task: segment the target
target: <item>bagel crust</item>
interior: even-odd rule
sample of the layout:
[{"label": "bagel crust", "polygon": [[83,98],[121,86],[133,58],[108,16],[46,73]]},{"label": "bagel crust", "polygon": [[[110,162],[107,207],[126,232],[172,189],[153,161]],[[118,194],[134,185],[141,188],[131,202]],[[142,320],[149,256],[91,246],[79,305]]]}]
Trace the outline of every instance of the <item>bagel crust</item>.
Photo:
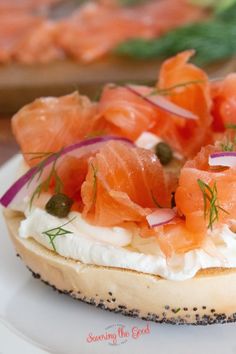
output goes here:
[{"label": "bagel crust", "polygon": [[65,258],[47,249],[32,239],[22,239],[18,235],[19,222],[25,218],[22,213],[10,211],[6,209],[4,215],[9,231],[17,253],[36,278],[40,279],[60,292],[68,294],[74,298],[104,309],[129,316],[138,317],[142,319],[162,323],[204,325],[217,323],[236,322],[236,269],[212,268],[200,271],[194,278],[182,281],[173,281],[164,279],[158,276],[124,269],[84,264],[79,261]]}]

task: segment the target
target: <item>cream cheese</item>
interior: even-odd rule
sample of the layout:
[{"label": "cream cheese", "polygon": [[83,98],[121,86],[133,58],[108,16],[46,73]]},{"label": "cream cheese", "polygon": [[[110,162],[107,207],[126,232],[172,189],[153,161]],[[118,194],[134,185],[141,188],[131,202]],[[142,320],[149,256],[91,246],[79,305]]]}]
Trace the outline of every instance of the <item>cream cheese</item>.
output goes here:
[{"label": "cream cheese", "polygon": [[113,267],[123,268],[156,275],[172,280],[184,280],[192,277],[201,269],[213,267],[236,267],[236,234],[230,230],[228,226],[224,225],[219,229],[214,230],[210,236],[216,246],[217,252],[220,256],[211,255],[202,249],[197,249],[186,253],[182,255],[177,255],[167,260],[161,251],[155,238],[142,239],[139,235],[138,228],[133,224],[128,224],[127,227],[101,227],[90,225],[76,212],[71,212],[67,218],[59,219],[49,214],[44,210],[38,207],[34,207],[31,211],[26,213],[26,219],[21,222],[19,233],[20,237],[25,238],[33,238],[48,249],[53,249],[48,236],[43,232],[58,227],[68,222],[65,228],[72,233],[60,236],[57,236],[54,240],[56,251],[59,255],[90,264]]}]

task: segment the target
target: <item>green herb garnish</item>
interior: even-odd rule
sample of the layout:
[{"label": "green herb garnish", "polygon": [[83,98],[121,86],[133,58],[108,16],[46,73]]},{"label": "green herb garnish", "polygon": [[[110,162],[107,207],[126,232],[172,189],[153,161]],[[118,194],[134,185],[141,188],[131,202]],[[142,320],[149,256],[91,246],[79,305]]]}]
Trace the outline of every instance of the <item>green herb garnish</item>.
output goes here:
[{"label": "green herb garnish", "polygon": [[171,31],[159,38],[147,40],[145,39],[133,39],[120,44],[115,50],[115,54],[127,56],[138,59],[152,59],[156,58],[165,59],[185,50],[194,48],[196,51],[196,55],[193,60],[200,65],[205,65],[218,60],[224,60],[233,57],[236,53],[236,5],[233,5],[222,12],[213,19],[206,21],[180,27]]},{"label": "green herb garnish", "polygon": [[231,129],[236,130],[236,124],[230,123],[231,124],[226,124],[226,126],[224,126],[228,129]]},{"label": "green herb garnish", "polygon": [[74,217],[74,218],[70,220],[64,224],[60,226],[50,229],[46,231],[42,232],[42,234],[47,236],[49,238],[49,242],[53,248],[53,249],[56,253],[56,249],[54,241],[58,236],[63,236],[74,233],[70,231],[65,229],[64,226],[65,226],[72,222],[76,217]]},{"label": "green herb garnish", "polygon": [[231,139],[227,139],[225,142],[221,143],[221,147],[222,151],[234,151],[235,144],[236,143],[229,140]]},{"label": "green herb garnish", "polygon": [[93,171],[93,194],[92,205],[94,205],[96,200],[97,194],[97,173],[98,171],[96,167],[94,167],[94,166],[91,162],[91,166]]},{"label": "green herb garnish", "polygon": [[96,137],[106,135],[106,132],[103,130],[96,130],[94,131],[93,131],[87,134],[85,137],[87,139]]},{"label": "green herb garnish", "polygon": [[203,83],[206,81],[202,80],[191,80],[193,81],[188,81],[177,84],[164,89],[160,89],[156,88],[148,94],[148,96],[157,95],[171,95],[173,90],[180,88],[187,87],[191,85],[197,84],[199,83]]},{"label": "green herb garnish", "polygon": [[123,6],[136,6],[149,1],[151,0],[118,0],[120,5]]},{"label": "green herb garnish", "polygon": [[55,193],[60,193],[63,187],[63,183],[56,170],[56,164],[58,159],[61,155],[61,150],[59,151],[51,154],[45,159],[38,164],[33,175],[32,176],[28,184],[29,186],[33,179],[37,178],[38,182],[43,173],[44,169],[47,165],[49,159],[54,158],[56,158],[55,159],[52,164],[51,169],[49,173],[47,178],[40,183],[39,183],[32,194],[30,201],[30,209],[32,206],[32,204],[35,197],[39,197],[40,196],[42,192],[47,192],[49,189],[51,181],[54,179],[55,183]]},{"label": "green herb garnish", "polygon": [[158,202],[155,196],[154,195],[152,189],[151,191],[151,195],[153,202],[156,206],[156,207],[161,208],[163,207],[158,203]]},{"label": "green herb garnish", "polygon": [[208,225],[207,227],[211,229],[212,230],[214,222],[219,220],[219,210],[224,211],[222,212],[229,213],[221,207],[218,202],[218,193],[216,183],[215,181],[212,188],[206,183],[200,179],[198,179],[197,182],[202,192],[204,203],[204,216],[206,220],[207,216],[209,218]]},{"label": "green herb garnish", "polygon": [[31,155],[33,156],[29,159],[31,160],[40,159],[44,159],[48,157],[54,153],[52,152],[27,152],[29,153],[25,152],[24,151],[23,155]]},{"label": "green herb garnish", "polygon": [[[233,133],[228,131],[229,132],[226,132],[225,140],[220,144],[222,151],[235,151],[236,145],[236,136],[232,137]],[[236,124],[232,123],[230,123],[225,125],[225,128],[229,130],[236,130]]]}]

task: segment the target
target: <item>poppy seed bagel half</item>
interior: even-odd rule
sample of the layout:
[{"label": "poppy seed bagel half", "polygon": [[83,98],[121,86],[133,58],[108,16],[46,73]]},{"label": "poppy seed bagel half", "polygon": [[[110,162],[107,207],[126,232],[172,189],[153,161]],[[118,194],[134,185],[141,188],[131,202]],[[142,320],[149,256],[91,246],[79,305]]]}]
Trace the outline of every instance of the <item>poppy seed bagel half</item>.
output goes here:
[{"label": "poppy seed bagel half", "polygon": [[74,298],[114,312],[147,320],[163,323],[204,325],[208,324],[232,322],[236,321],[236,269],[213,268],[200,271],[194,278],[182,281],[167,280],[155,275],[142,273],[135,271],[118,268],[106,267],[87,264],[63,257],[47,249],[31,238],[25,239],[18,237],[19,222],[24,219],[24,214],[5,209],[4,216],[17,253],[36,278],[40,279],[60,292],[68,294]]}]

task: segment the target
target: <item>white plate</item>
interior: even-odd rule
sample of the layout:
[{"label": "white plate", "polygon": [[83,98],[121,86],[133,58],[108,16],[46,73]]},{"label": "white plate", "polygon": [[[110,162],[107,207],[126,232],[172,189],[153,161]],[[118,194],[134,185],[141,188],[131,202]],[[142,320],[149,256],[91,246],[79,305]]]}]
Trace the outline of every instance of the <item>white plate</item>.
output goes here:
[{"label": "white plate", "polygon": [[[230,354],[236,354],[235,324],[215,325],[203,327],[199,326],[183,326],[163,325],[130,318],[108,312],[72,299],[68,296],[59,294],[39,281],[33,278],[30,273],[16,256],[7,234],[6,228],[1,216],[0,221],[0,316],[1,320],[0,327],[0,353],[8,354],[17,353],[29,353],[34,354],[45,353],[41,348],[51,353],[81,354],[92,353],[106,354],[127,353],[152,353],[167,354],[171,353],[180,354],[196,354],[201,352],[219,354],[225,353]],[[0,170],[0,196],[14,177],[14,172],[18,163],[18,158],[14,158]],[[107,333],[117,338],[117,344],[113,345],[111,340],[102,339],[96,342],[86,342],[90,335],[103,335]],[[148,328],[148,324],[150,333],[144,334],[135,340],[132,336],[132,330]],[[122,327],[127,334],[127,338],[118,336],[118,328]]]}]

